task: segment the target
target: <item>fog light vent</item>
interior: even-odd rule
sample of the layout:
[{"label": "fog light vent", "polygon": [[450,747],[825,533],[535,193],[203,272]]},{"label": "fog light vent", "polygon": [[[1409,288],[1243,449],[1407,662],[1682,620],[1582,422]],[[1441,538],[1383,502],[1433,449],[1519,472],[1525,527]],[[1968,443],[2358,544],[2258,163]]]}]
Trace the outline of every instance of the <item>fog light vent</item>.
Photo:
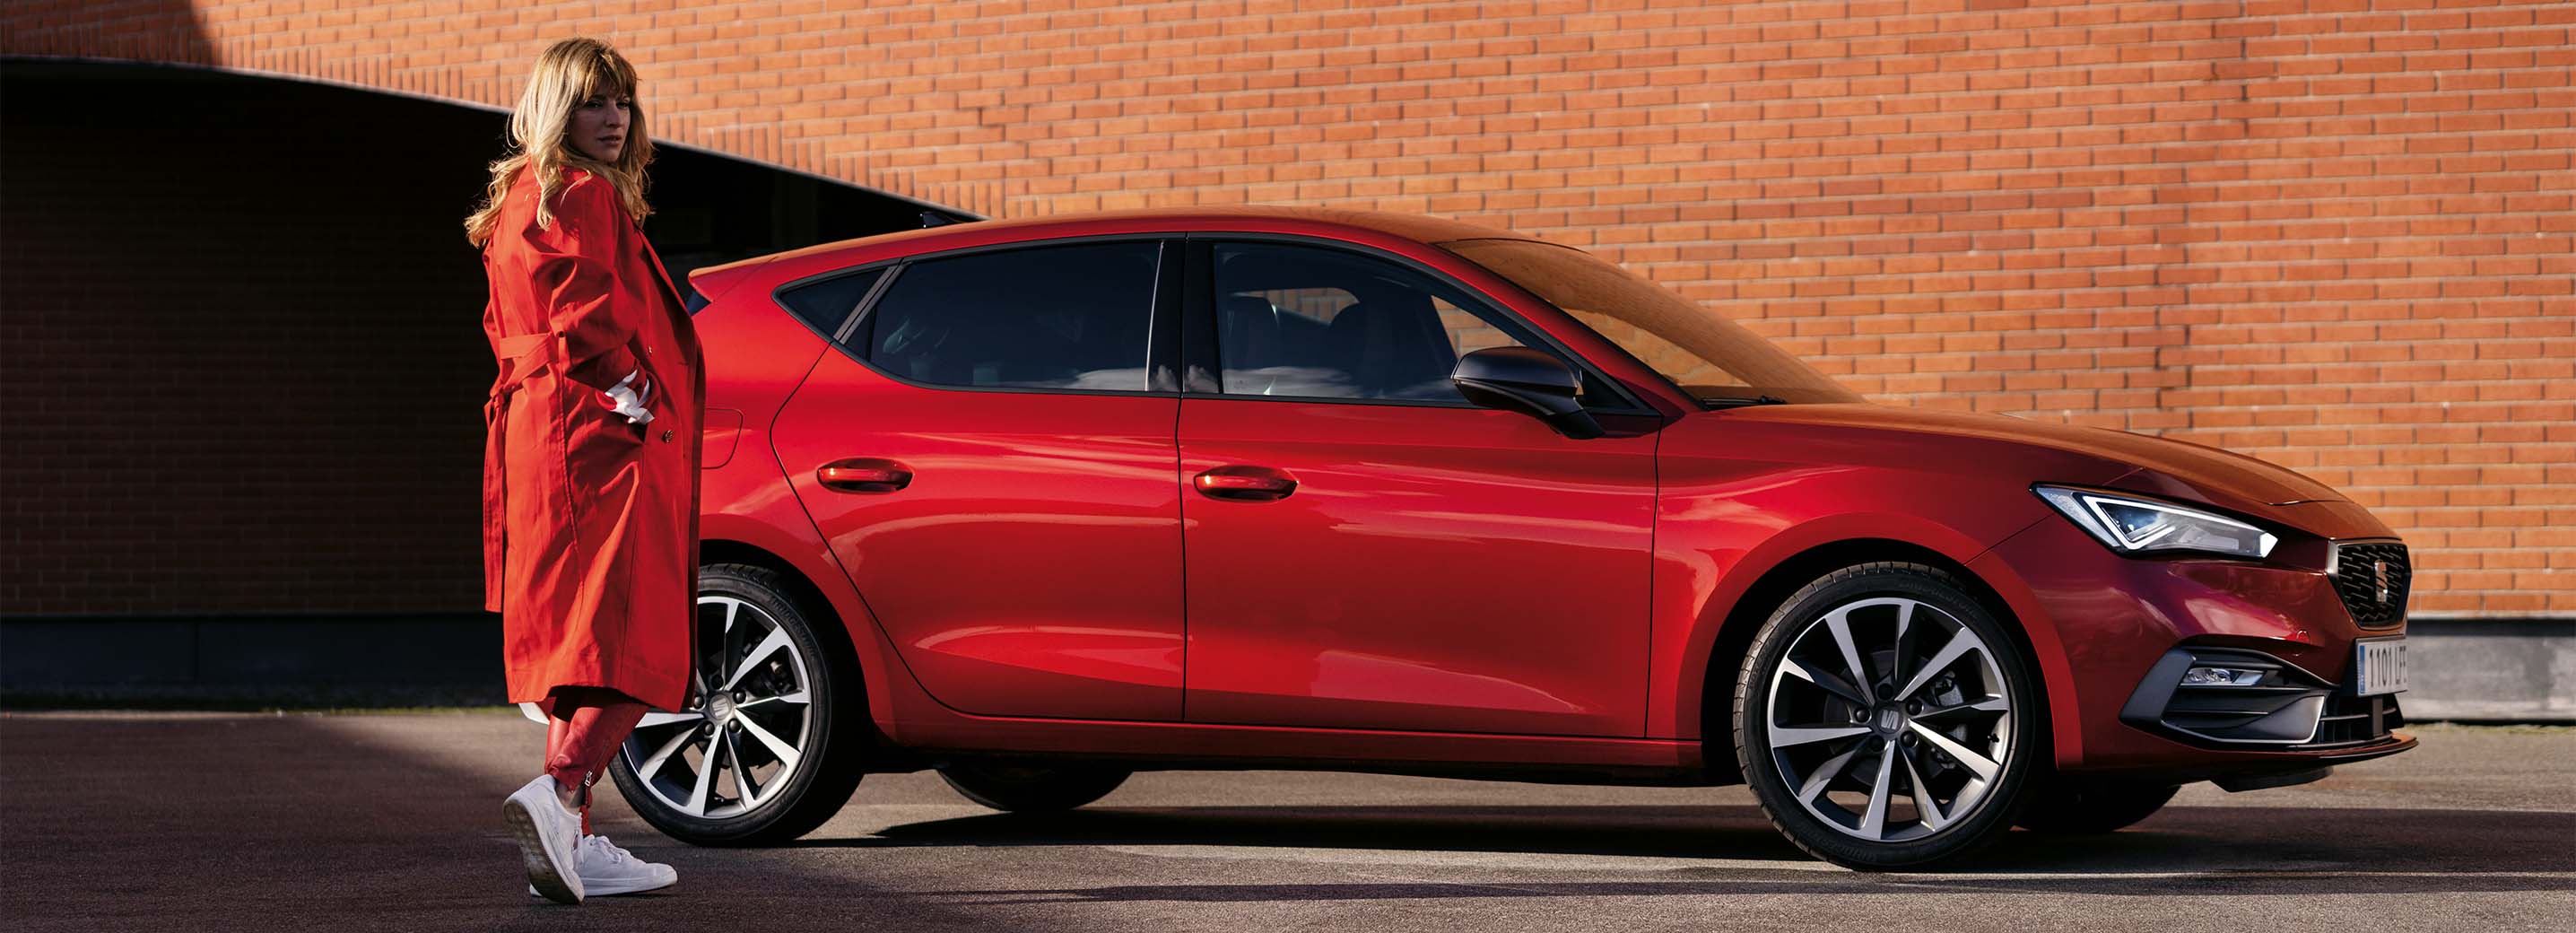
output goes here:
[{"label": "fog light vent", "polygon": [[2196,667],[2187,670],[2179,683],[2183,686],[2198,687],[2249,687],[2261,684],[2267,672],[2263,670],[2219,667]]},{"label": "fog light vent", "polygon": [[2122,711],[2121,718],[2131,724],[2180,735],[2207,744],[2281,746],[2312,741],[2332,687],[2269,655],[2244,650],[2217,648],[2178,648],[2167,653],[2143,680]]}]

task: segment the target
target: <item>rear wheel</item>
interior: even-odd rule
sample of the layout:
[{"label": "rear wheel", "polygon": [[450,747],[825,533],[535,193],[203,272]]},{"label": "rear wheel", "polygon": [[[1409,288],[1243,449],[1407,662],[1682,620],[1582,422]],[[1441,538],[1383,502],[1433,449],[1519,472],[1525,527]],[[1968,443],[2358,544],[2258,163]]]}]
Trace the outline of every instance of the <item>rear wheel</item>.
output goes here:
[{"label": "rear wheel", "polygon": [[1020,764],[986,761],[956,761],[938,768],[940,775],[955,791],[978,804],[1007,812],[1046,812],[1073,809],[1098,800],[1120,786],[1131,773],[1127,770],[1085,765]]},{"label": "rear wheel", "polygon": [[2180,791],[2179,785],[2066,775],[2056,776],[2039,788],[2017,822],[2024,828],[2039,833],[2071,835],[2108,833],[2130,826],[2154,814]]},{"label": "rear wheel", "polygon": [[717,564],[700,568],[691,686],[682,710],[649,712],[623,745],[610,771],[623,797],[646,822],[679,841],[712,846],[766,845],[793,840],[825,822],[844,805],[860,780],[867,743],[865,705],[855,661],[825,642],[779,572],[749,564]]},{"label": "rear wheel", "polygon": [[2006,625],[1983,607],[1956,577],[1937,568],[1911,563],[1873,563],[1838,570],[1798,591],[1755,634],[1738,679],[1735,701],[1736,749],[1746,781],[1771,819],[1795,844],[1820,858],[1856,869],[1891,869],[1954,861],[2008,832],[2029,786],[2033,761],[2045,760],[2045,702]]}]

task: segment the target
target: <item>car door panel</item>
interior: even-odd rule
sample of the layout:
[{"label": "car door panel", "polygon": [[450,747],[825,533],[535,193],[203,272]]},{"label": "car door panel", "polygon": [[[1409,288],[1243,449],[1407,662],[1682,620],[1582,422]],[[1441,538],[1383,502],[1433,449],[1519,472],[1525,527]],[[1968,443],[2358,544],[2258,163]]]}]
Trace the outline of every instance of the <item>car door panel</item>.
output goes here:
[{"label": "car door panel", "polygon": [[1293,475],[1295,492],[1274,501],[1235,501],[1190,494],[1183,501],[1190,624],[1189,716],[1198,722],[1584,735],[1632,735],[1642,728],[1652,490],[1653,436],[1572,443],[1525,416],[1481,410],[1193,398],[1182,402],[1182,475],[1252,463]]},{"label": "car door panel", "polygon": [[[1075,718],[1178,720],[1181,712],[1181,594],[1173,571],[1180,559],[1172,442],[1176,399],[951,392],[893,382],[838,354],[829,354],[781,413],[773,438],[791,485],[912,672],[936,699],[967,713]],[[893,461],[913,473],[905,488],[884,494],[827,489],[817,474],[824,465],[859,455]]]},{"label": "car door panel", "polygon": [[[1220,270],[1241,254],[1240,276],[1191,274],[1215,323],[1193,351],[1233,360],[1181,402],[1179,437],[1189,630],[1187,718],[1207,723],[1602,736],[1643,734],[1655,441],[1653,433],[1572,441],[1530,416],[1466,406],[1442,378],[1458,353],[1517,341],[1463,308],[1475,299],[1399,268],[1345,255],[1266,253],[1219,244],[1194,250],[1194,262]],[[1355,396],[1341,401],[1300,397],[1318,392]]]},{"label": "car door panel", "polygon": [[[1177,267],[1157,268],[1158,242],[1065,245],[916,261],[897,271],[859,319],[829,332],[847,334],[844,347],[824,355],[781,411],[771,437],[791,486],[911,673],[939,702],[976,715],[1169,721],[1181,719],[1183,632],[1174,430],[1178,397],[1145,391],[1146,318]],[[1135,317],[1101,325],[1109,282],[1136,298]],[[1134,393],[1049,387],[1133,386]]]}]

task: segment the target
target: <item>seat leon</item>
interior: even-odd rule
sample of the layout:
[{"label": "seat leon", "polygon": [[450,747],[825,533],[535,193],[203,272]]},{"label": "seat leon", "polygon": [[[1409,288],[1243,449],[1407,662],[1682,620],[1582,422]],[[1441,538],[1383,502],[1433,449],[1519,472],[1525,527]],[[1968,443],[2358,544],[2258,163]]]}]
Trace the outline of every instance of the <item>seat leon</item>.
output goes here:
[{"label": "seat leon", "polygon": [[2400,752],[2408,551],[2387,527],[2333,489],[2254,458],[2126,432],[1874,405],[1719,314],[1583,251],[1485,227],[1415,216],[1298,208],[1144,210],[955,224],[818,246],[698,271],[692,303],[709,364],[694,687],[685,708],[652,713],[612,769],[625,798],[656,828],[694,844],[786,841],[818,826],[847,801],[864,773],[934,769],[968,799],[1003,811],[1052,811],[1097,801],[1137,769],[1314,769],[1565,783],[1746,785],[1778,829],[1816,857],[1865,869],[1949,863],[2011,829],[2103,833],[2145,818],[2191,781],[2240,791],[2313,781],[2335,766]]}]

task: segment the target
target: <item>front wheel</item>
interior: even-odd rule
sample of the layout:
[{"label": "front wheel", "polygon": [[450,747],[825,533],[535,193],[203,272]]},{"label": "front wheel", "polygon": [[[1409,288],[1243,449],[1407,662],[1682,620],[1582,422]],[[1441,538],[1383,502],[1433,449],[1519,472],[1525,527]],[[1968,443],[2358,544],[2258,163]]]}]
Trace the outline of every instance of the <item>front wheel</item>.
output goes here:
[{"label": "front wheel", "polygon": [[2034,761],[2045,759],[2045,705],[2038,683],[2014,645],[2013,634],[1945,570],[1911,563],[1873,563],[1838,570],[1803,588],[1775,612],[1757,633],[1741,668],[1734,700],[1736,749],[1744,777],[1773,823],[1805,851],[1836,864],[1873,871],[1954,861],[2008,833],[2026,794]]},{"label": "front wheel", "polygon": [[623,797],[646,822],[677,840],[706,846],[752,846],[790,841],[823,824],[845,804],[861,777],[868,722],[856,662],[822,638],[781,574],[766,567],[718,563],[700,569],[691,686],[682,710],[649,712],[628,737],[609,770]]}]

